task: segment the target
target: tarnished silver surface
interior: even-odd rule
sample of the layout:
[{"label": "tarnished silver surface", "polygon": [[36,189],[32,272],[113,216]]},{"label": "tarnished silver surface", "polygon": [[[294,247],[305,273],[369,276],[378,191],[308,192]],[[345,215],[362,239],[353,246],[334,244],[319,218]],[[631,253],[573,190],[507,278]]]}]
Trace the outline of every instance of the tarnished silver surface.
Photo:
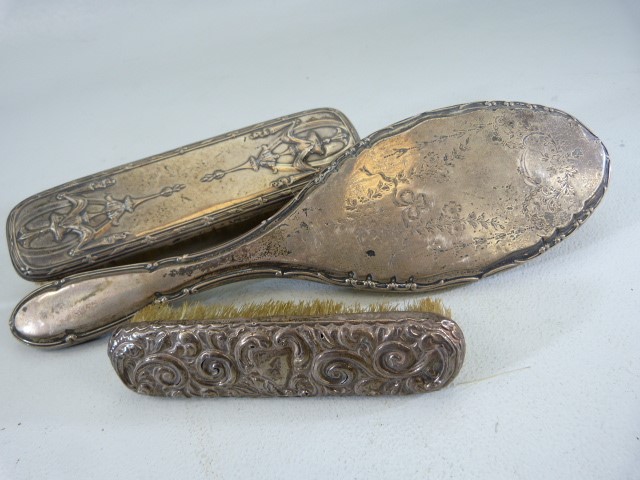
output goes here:
[{"label": "tarnished silver surface", "polygon": [[342,314],[314,318],[286,317],[257,320],[247,319],[225,320],[191,324],[167,323],[130,323],[116,329],[109,342],[108,353],[113,366],[125,385],[138,393],[162,396],[287,396],[407,394],[434,391],[446,386],[457,374],[463,363],[465,348],[462,332],[454,322],[437,314],[412,312]]},{"label": "tarnished silver surface", "polygon": [[312,175],[328,165],[358,140],[358,135],[346,117],[339,111],[325,108],[306,111],[251,126],[64,184],[26,199],[11,211],[7,224],[7,235],[12,261],[19,274],[29,280],[49,280],[80,271],[93,269],[102,263],[170,244],[256,216],[273,212],[307,183]]},{"label": "tarnished silver surface", "polygon": [[425,291],[471,282],[537,256],[569,235],[592,213],[608,187],[609,158],[603,144],[575,118],[551,108],[512,102],[486,102],[451,107],[407,119],[369,136],[321,173],[282,210],[242,237],[221,246],[191,255],[77,275],[42,287],[25,298],[15,309],[9,325],[19,339],[38,346],[63,346],[92,338],[112,328],[148,303],[175,299],[210,287],[242,279],[265,276],[306,279],[377,291]]}]

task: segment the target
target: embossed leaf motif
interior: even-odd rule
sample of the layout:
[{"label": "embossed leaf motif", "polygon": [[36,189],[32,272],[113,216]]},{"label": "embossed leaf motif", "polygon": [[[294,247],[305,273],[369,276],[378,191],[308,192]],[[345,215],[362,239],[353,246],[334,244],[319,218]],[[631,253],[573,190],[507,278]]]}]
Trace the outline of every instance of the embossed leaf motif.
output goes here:
[{"label": "embossed leaf motif", "polygon": [[464,353],[464,343],[460,330],[450,321],[429,317],[418,320],[403,320],[380,322],[351,322],[336,318],[333,322],[314,323],[296,322],[287,325],[267,323],[250,325],[228,324],[161,325],[141,324],[121,328],[110,340],[110,354],[113,365],[126,385],[140,393],[168,396],[296,396],[348,394],[353,395],[403,394],[429,391],[440,388],[451,380],[460,368]]}]

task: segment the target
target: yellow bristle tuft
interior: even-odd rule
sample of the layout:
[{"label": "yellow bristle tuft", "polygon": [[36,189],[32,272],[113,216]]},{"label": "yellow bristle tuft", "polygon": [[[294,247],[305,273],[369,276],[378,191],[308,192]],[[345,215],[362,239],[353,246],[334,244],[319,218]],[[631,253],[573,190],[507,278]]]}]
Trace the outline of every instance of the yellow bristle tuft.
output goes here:
[{"label": "yellow bristle tuft", "polygon": [[336,314],[391,312],[401,311],[435,313],[450,318],[452,312],[443,305],[441,301],[427,298],[404,305],[393,305],[386,303],[366,305],[355,304],[349,305],[331,300],[319,300],[295,302],[291,301],[276,301],[272,300],[261,303],[250,303],[239,306],[195,303],[185,303],[176,307],[165,304],[156,304],[150,305],[137,312],[130,321],[135,322],[192,322],[206,320],[219,320],[239,318],[251,319],[256,318],[308,316],[324,316]]}]

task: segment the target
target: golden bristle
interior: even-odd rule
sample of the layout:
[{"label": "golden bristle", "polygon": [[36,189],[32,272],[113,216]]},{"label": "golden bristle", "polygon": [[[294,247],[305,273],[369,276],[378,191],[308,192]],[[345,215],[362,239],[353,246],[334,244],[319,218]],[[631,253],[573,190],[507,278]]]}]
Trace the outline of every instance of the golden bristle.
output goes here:
[{"label": "golden bristle", "polygon": [[130,321],[135,322],[165,322],[169,321],[184,322],[190,322],[206,320],[219,320],[239,318],[253,319],[255,318],[309,316],[324,316],[336,314],[391,312],[401,311],[435,313],[450,318],[452,312],[443,305],[440,300],[427,298],[404,305],[392,305],[387,303],[367,305],[354,304],[349,305],[331,300],[319,300],[295,302],[291,301],[276,301],[272,300],[261,303],[250,303],[239,306],[195,303],[185,303],[177,307],[166,304],[156,304],[150,305],[137,312]]}]

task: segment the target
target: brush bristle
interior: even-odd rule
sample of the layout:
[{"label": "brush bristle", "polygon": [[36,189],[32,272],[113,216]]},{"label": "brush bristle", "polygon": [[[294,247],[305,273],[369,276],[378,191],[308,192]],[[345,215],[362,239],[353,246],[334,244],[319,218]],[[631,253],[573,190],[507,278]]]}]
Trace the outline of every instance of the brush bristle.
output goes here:
[{"label": "brush bristle", "polygon": [[342,314],[376,312],[393,312],[400,311],[434,313],[450,318],[452,312],[436,299],[424,299],[405,305],[392,305],[387,303],[367,305],[354,304],[350,305],[330,300],[320,300],[296,302],[292,301],[275,301],[271,300],[263,303],[251,303],[240,306],[194,303],[186,303],[176,307],[166,304],[156,304],[150,305],[137,312],[130,321],[135,322],[165,322],[169,321],[184,322],[191,322],[207,320],[219,320],[239,318],[251,319],[256,318],[306,316],[323,316],[337,314]]}]

